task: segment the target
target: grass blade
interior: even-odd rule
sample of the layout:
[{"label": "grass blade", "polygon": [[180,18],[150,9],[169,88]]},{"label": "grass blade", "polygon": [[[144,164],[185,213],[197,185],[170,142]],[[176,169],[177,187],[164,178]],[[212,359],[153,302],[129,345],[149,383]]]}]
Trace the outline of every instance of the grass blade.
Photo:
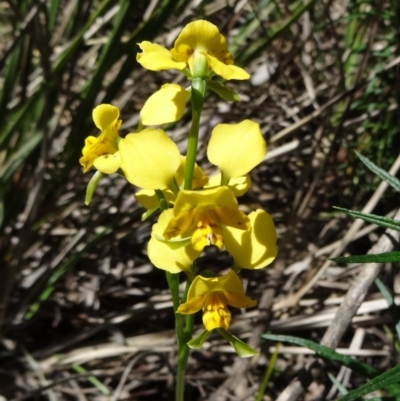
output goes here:
[{"label": "grass blade", "polygon": [[338,362],[347,367],[365,376],[370,378],[376,376],[378,373],[378,371],[372,367],[368,365],[358,361],[351,357],[341,354],[330,348],[314,342],[312,341],[292,336],[284,335],[265,334],[260,337],[268,340],[280,342],[284,342],[301,346],[305,347],[314,351],[316,354],[325,359]]},{"label": "grass blade", "polygon": [[381,216],[372,214],[364,213],[343,208],[337,207],[335,206],[334,208],[343,212],[355,218],[359,218],[370,223],[376,224],[382,227],[392,229],[400,232],[400,221],[399,221]]},{"label": "grass blade", "polygon": [[377,166],[367,158],[359,153],[360,152],[355,151],[355,152],[357,156],[368,168],[391,186],[398,192],[400,192],[400,181],[386,171],[382,169]]},{"label": "grass blade", "polygon": [[389,387],[391,385],[396,384],[400,382],[400,366],[397,366],[372,379],[365,384],[361,386],[356,389],[351,391],[339,399],[339,401],[351,401],[380,389]]},{"label": "grass blade", "polygon": [[357,255],[346,257],[340,257],[329,259],[338,263],[391,263],[400,261],[400,252],[392,251],[394,252],[380,253],[382,254],[361,255]]}]

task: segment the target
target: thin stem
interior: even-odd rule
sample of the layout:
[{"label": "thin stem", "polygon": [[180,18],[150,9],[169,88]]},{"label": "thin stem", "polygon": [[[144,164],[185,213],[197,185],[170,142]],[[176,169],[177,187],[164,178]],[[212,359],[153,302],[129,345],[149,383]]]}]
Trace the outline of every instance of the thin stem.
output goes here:
[{"label": "thin stem", "polygon": [[179,195],[178,194],[180,190],[180,189],[175,179],[175,177],[170,184],[169,187],[175,195]]},{"label": "thin stem", "polygon": [[192,82],[191,90],[192,94],[191,100],[192,106],[192,122],[188,137],[187,153],[186,157],[184,189],[189,191],[192,187],[192,182],[193,176],[197,153],[198,139],[200,118],[204,100],[206,85],[206,80],[199,78],[195,78]]},{"label": "thin stem", "polygon": [[[186,368],[190,350],[190,348],[185,344],[190,340],[192,336],[194,321],[194,315],[187,315],[186,318],[185,327],[183,333],[183,342],[182,346],[179,346],[178,353],[178,358],[176,384],[175,401],[184,401],[184,396],[185,378]],[[182,300],[182,303],[187,301],[187,294],[192,281],[188,278]]]},{"label": "thin stem", "polygon": [[[171,292],[173,304],[175,320],[175,327],[177,340],[178,350],[178,355],[180,349],[185,346],[186,340],[185,342],[183,323],[183,315],[176,313],[176,312],[180,304],[179,289],[179,274],[174,274],[166,271],[166,276],[169,288]],[[178,358],[179,360],[179,355]]]},{"label": "thin stem", "polygon": [[221,171],[221,186],[228,186],[230,179],[230,177],[229,177]]},{"label": "thin stem", "polygon": [[[184,346],[186,342],[184,336],[183,320],[183,316],[176,313],[177,310],[180,304],[179,289],[179,274],[174,274],[166,271],[166,277],[169,288],[171,292],[173,304],[175,319],[175,327],[177,339],[178,351]],[[159,200],[160,210],[163,211],[168,209],[168,203],[165,198],[163,192],[160,190],[156,190],[156,194]]]}]

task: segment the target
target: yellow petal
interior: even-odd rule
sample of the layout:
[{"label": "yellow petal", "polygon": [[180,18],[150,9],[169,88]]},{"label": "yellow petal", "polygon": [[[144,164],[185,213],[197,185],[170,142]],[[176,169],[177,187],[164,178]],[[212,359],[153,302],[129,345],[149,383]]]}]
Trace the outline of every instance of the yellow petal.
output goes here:
[{"label": "yellow petal", "polygon": [[215,209],[215,206],[231,209],[238,209],[238,204],[236,199],[232,192],[226,187],[219,187],[215,188],[205,189],[201,191],[184,190],[179,192],[173,211],[176,216],[184,212],[187,212],[196,208],[204,210],[211,210]]},{"label": "yellow petal", "polygon": [[224,292],[224,294],[227,304],[234,307],[239,308],[246,308],[253,307],[257,305],[257,301],[253,300],[245,295],[245,294],[229,292]]},{"label": "yellow petal", "polygon": [[195,249],[200,252],[205,248],[203,247],[214,245],[221,249],[223,248],[224,242],[222,233],[222,229],[217,225],[213,224],[214,225],[202,225],[194,230],[191,238],[191,242],[194,248]]},{"label": "yellow petal", "polygon": [[167,243],[156,239],[153,236],[149,241],[147,250],[149,258],[153,265],[160,269],[165,270],[171,273],[178,273],[184,271],[190,273],[192,264],[199,256],[200,252],[195,251],[191,245],[185,246],[186,247],[175,248]]},{"label": "yellow petal", "polygon": [[179,215],[172,218],[169,222],[162,234],[168,240],[175,237],[179,235],[184,236],[190,236],[192,230],[195,223],[193,219],[194,213],[193,211],[188,211],[179,214]]},{"label": "yellow petal", "polygon": [[95,159],[93,164],[96,169],[102,173],[107,174],[111,174],[116,172],[121,166],[121,161],[119,152],[117,152],[113,154],[108,154],[98,157]]},{"label": "yellow petal", "polygon": [[222,171],[227,177],[232,178],[243,176],[262,161],[266,154],[266,142],[262,136],[260,128],[258,124],[250,120],[245,120],[237,124],[219,124],[213,130],[207,151],[208,159]]},{"label": "yellow petal", "polygon": [[[151,190],[144,189],[139,191],[134,194],[135,199],[145,208],[148,209],[154,209],[158,207],[159,207],[159,201],[155,191]],[[163,194],[167,201],[171,203],[175,201],[176,197],[177,196],[171,192],[173,191],[165,190],[164,189]]]},{"label": "yellow petal", "polygon": [[140,113],[141,120],[143,125],[158,125],[178,121],[182,116],[184,112],[186,104],[186,100],[189,94],[185,89],[178,85],[174,84],[166,84],[161,87],[161,89],[148,98]]},{"label": "yellow petal", "polygon": [[[233,193],[237,197],[244,195],[251,186],[251,179],[249,175],[247,175],[240,177],[232,178],[229,180],[228,187]],[[205,186],[206,188],[220,186],[221,184],[221,173],[218,173],[210,178],[208,182]]]},{"label": "yellow petal", "polygon": [[216,55],[221,55],[223,58],[227,52],[226,42],[224,36],[220,34],[218,28],[210,22],[203,20],[199,20],[187,24],[181,32],[175,42],[174,47],[171,52],[175,60],[187,62],[194,51],[207,53],[211,52]]},{"label": "yellow petal", "polygon": [[217,216],[219,222],[223,225],[233,227],[240,230],[250,230],[250,222],[248,217],[242,212],[238,210],[225,208],[216,207],[214,212]]},{"label": "yellow petal", "polygon": [[193,314],[197,312],[202,309],[205,297],[201,296],[202,297],[196,297],[186,302],[181,304],[178,308],[176,312],[182,314]]},{"label": "yellow petal", "polygon": [[149,70],[156,71],[168,69],[174,69],[183,70],[186,66],[185,62],[174,61],[170,51],[159,45],[146,41],[143,42],[138,44],[142,51],[142,53],[137,53],[137,61],[145,68]]},{"label": "yellow petal", "polygon": [[182,271],[190,272],[191,267],[195,259],[199,257],[201,253],[194,250],[190,244],[184,247],[175,247],[174,245],[157,239],[162,237],[163,232],[173,216],[172,208],[162,212],[156,224],[153,225],[152,230],[152,236],[149,242],[147,251],[149,258],[154,265],[159,268],[174,273],[178,273]]},{"label": "yellow petal", "polygon": [[79,159],[79,163],[83,166],[83,169],[84,173],[88,171],[93,165],[94,160],[100,155],[95,152],[90,150],[95,146],[95,145],[98,139],[99,138],[93,137],[95,136],[90,136],[85,139],[85,144],[82,150],[82,152],[83,156]]},{"label": "yellow petal", "polygon": [[217,293],[213,292],[215,293],[211,293],[206,297],[203,310],[203,315],[202,319],[206,330],[211,331],[217,328],[222,328],[228,330],[230,326],[231,320],[231,314],[226,304],[226,299],[223,293]]},{"label": "yellow petal", "polygon": [[94,108],[92,114],[93,120],[97,128],[103,131],[111,127],[116,124],[119,118],[120,113],[119,108],[110,104],[101,104]]},{"label": "yellow petal", "polygon": [[244,231],[229,227],[223,227],[223,233],[225,241],[225,246],[227,250],[233,257],[235,261],[241,268],[256,269],[263,268],[272,262],[277,257],[277,249],[276,244],[277,236],[274,224],[270,215],[263,210],[259,209],[248,216],[250,220],[251,227],[251,231]]},{"label": "yellow petal", "polygon": [[242,80],[250,79],[250,75],[243,69],[237,66],[233,65],[228,65],[222,62],[215,57],[211,56],[212,55],[207,55],[208,62],[212,70],[218,75],[222,77],[227,80],[233,80],[231,79]]},{"label": "yellow petal", "polygon": [[141,188],[152,189],[165,189],[171,184],[182,160],[177,146],[167,135],[164,131],[148,128],[138,133],[132,134],[128,134],[126,138],[120,140],[119,145],[121,160],[121,166],[128,181],[133,184]]},{"label": "yellow petal", "polygon": [[224,292],[228,292],[240,294],[244,294],[244,290],[243,285],[240,280],[236,273],[231,269],[228,274],[222,276],[210,278],[203,277],[199,275],[194,279],[189,289],[187,299],[190,300],[197,297],[201,297],[207,295],[208,293],[220,291]]}]

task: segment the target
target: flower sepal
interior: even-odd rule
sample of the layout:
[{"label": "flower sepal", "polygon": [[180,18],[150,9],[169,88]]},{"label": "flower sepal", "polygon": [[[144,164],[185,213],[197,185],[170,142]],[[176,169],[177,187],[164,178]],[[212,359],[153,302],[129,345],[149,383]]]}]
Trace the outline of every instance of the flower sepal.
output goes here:
[{"label": "flower sepal", "polygon": [[155,233],[154,232],[153,237],[159,241],[169,245],[172,249],[178,249],[187,246],[192,243],[191,242],[191,237],[187,237],[183,238],[166,240],[163,236],[162,236]]},{"label": "flower sepal", "polygon": [[141,220],[142,222],[146,220],[150,217],[157,211],[159,210],[159,207],[157,207],[155,208],[149,209],[144,212],[141,217]]},{"label": "flower sepal", "polygon": [[258,354],[258,352],[238,338],[233,335],[228,331],[222,328],[217,328],[218,333],[228,341],[238,355],[243,358],[250,357],[254,356]]},{"label": "flower sepal", "polygon": [[207,87],[212,91],[215,93],[224,100],[232,102],[236,101],[240,101],[240,98],[238,94],[234,91],[228,87],[220,83],[213,81],[209,80],[207,83]]},{"label": "flower sepal", "polygon": [[192,349],[201,349],[204,343],[208,338],[210,336],[211,332],[207,330],[204,330],[202,333],[197,336],[193,338],[189,341],[187,342],[187,346]]},{"label": "flower sepal", "polygon": [[100,171],[96,171],[95,173],[89,182],[87,186],[85,200],[85,205],[89,205],[93,196],[94,193],[100,181],[103,177],[106,174],[101,173]]}]

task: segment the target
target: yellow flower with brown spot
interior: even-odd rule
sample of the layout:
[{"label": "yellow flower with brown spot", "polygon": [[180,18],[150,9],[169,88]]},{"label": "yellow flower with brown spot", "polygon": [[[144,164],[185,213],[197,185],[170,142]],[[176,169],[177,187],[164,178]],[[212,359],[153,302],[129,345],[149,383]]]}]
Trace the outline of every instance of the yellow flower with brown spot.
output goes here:
[{"label": "yellow flower with brown spot", "polygon": [[118,107],[108,104],[102,104],[93,109],[93,119],[96,126],[101,132],[99,137],[90,136],[86,138],[84,147],[82,151],[83,156],[78,160],[86,172],[94,165],[101,173],[110,174],[116,172],[120,167],[121,163],[118,151],[119,131],[121,124],[121,120],[119,120],[120,112]]},{"label": "yellow flower with brown spot", "polygon": [[191,237],[191,242],[195,250],[202,251],[205,246],[214,245],[221,249],[223,248],[224,244],[223,232],[222,227],[226,226],[233,227],[240,230],[248,230],[250,226],[248,217],[242,212],[238,210],[238,204],[235,197],[228,187],[223,186],[218,188],[205,189],[201,191],[185,190],[179,192],[173,210],[173,216],[163,233],[164,239],[169,240],[177,236],[186,237]]},{"label": "yellow flower with brown spot", "polygon": [[181,32],[175,42],[173,49],[168,50],[157,44],[146,41],[139,44],[142,52],[137,54],[137,61],[145,68],[154,71],[169,69],[183,70],[188,67],[193,77],[206,74],[206,75],[211,71],[227,80],[236,79],[240,80],[249,79],[249,74],[241,68],[234,65],[234,61],[232,55],[227,49],[226,40],[215,25],[205,20],[199,20],[187,24]]},{"label": "yellow flower with brown spot", "polygon": [[188,292],[187,301],[179,306],[176,313],[187,314],[193,314],[203,309],[203,323],[207,331],[209,331],[220,328],[228,330],[231,322],[231,313],[227,306],[239,308],[246,308],[256,306],[257,302],[247,297],[240,279],[234,271],[230,270],[228,274],[219,277],[207,278],[198,275],[193,281]]}]

